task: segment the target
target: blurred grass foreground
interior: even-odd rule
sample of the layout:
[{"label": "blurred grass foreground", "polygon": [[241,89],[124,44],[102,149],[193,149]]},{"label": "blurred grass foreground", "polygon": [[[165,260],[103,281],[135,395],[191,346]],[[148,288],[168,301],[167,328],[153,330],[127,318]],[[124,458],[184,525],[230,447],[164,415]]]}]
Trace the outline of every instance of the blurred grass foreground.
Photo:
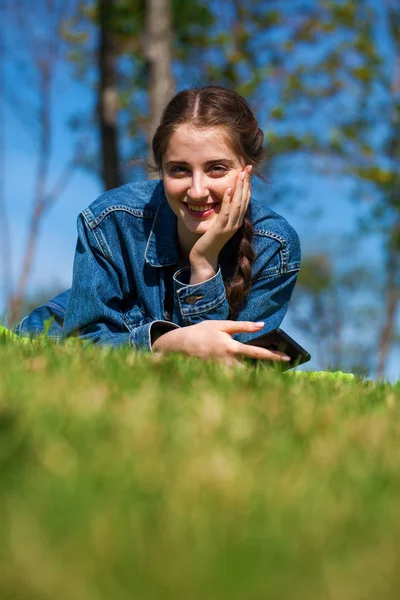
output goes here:
[{"label": "blurred grass foreground", "polygon": [[111,352],[92,347],[15,345],[5,339],[0,342],[0,599],[5,600],[100,600],[150,599],[225,600],[308,599],[353,600],[400,597],[400,479],[400,385],[333,379],[317,381],[276,373],[265,367],[257,370],[236,369],[176,356],[159,358],[122,351]]}]

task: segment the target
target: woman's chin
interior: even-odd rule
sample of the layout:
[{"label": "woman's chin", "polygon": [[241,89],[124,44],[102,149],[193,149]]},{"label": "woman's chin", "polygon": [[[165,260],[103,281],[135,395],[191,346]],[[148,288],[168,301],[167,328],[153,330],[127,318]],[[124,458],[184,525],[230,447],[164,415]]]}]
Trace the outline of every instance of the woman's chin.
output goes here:
[{"label": "woman's chin", "polygon": [[187,229],[191,232],[200,235],[204,234],[208,230],[215,219],[214,218],[205,220],[198,220],[194,218],[189,218],[186,214],[182,220],[185,227]]},{"label": "woman's chin", "polygon": [[210,225],[210,224],[206,223],[202,222],[204,223],[190,224],[185,224],[188,230],[198,235],[203,235],[209,229]]}]

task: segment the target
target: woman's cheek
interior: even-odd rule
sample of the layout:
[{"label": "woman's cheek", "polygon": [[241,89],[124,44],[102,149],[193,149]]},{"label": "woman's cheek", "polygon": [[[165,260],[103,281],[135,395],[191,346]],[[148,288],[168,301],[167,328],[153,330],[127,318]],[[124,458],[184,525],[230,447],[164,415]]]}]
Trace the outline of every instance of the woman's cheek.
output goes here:
[{"label": "woman's cheek", "polygon": [[236,181],[238,176],[241,171],[239,168],[238,170],[234,171],[229,174],[229,181],[226,185],[226,187],[230,187],[234,190],[235,189]]},{"label": "woman's cheek", "polygon": [[215,183],[213,187],[213,191],[222,201],[222,198],[225,192],[228,187],[234,187],[235,180],[234,176],[230,176],[226,177],[220,179],[222,180],[215,182]]},{"label": "woman's cheek", "polygon": [[166,185],[164,182],[164,189],[168,199],[172,201],[178,201],[185,193],[185,188],[177,182],[168,182]]}]

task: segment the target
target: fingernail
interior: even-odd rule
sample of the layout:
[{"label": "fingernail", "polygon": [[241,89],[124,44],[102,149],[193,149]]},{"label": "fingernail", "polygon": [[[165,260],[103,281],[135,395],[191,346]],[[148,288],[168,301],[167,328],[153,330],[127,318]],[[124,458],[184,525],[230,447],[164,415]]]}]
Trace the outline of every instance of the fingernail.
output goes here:
[{"label": "fingernail", "polygon": [[248,174],[250,175],[253,169],[253,167],[251,164],[248,168]]},{"label": "fingernail", "polygon": [[291,357],[290,357],[286,355],[281,357],[283,361],[287,361],[285,362],[291,361]]},{"label": "fingernail", "polygon": [[240,177],[242,181],[244,181],[246,174],[245,172],[242,172]]},{"label": "fingernail", "polygon": [[255,322],[254,324],[259,327],[262,327],[266,324],[263,322]]},{"label": "fingernail", "polygon": [[227,188],[226,192],[228,196],[230,196],[232,192],[232,188]]}]

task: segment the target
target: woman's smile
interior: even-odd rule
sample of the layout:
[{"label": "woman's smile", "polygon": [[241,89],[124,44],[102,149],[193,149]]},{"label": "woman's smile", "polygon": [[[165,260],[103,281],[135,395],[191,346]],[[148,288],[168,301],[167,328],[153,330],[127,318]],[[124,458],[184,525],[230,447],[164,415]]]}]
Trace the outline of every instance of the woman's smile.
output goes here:
[{"label": "woman's smile", "polygon": [[193,203],[183,202],[184,208],[193,218],[198,219],[204,219],[213,214],[214,214],[218,211],[214,210],[221,204],[219,203],[197,204]]}]

